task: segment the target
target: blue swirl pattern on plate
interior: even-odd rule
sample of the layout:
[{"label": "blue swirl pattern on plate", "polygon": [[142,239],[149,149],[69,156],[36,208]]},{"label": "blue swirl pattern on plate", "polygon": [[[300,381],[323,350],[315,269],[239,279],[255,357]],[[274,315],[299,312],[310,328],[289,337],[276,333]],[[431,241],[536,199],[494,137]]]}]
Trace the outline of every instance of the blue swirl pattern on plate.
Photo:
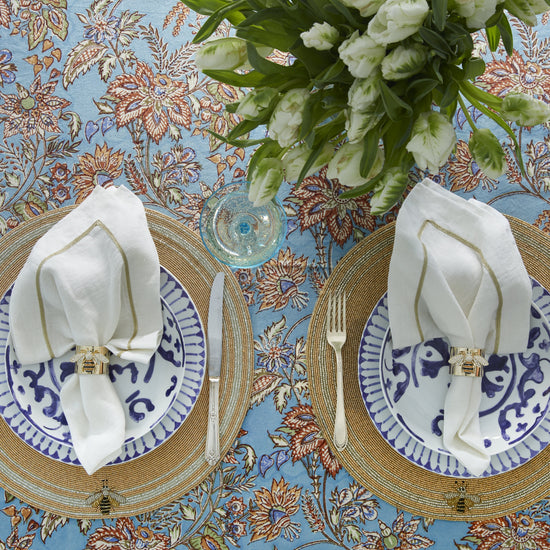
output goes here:
[{"label": "blue swirl pattern on plate", "polygon": [[[177,335],[183,343],[182,355],[183,365],[181,381],[174,380],[174,384],[179,384],[179,391],[175,391],[171,384],[167,386],[163,384],[164,390],[174,394],[169,407],[164,410],[162,416],[142,436],[127,440],[120,455],[111,464],[117,464],[137,458],[156,448],[170,437],[189,415],[200,393],[205,372],[206,360],[205,334],[196,308],[188,294],[176,278],[165,269],[161,267],[161,296],[166,319],[173,319],[175,332],[171,331],[169,336]],[[71,445],[54,439],[33,425],[14,400],[5,368],[0,368],[0,412],[11,429],[24,441],[36,450],[49,458],[76,465],[80,464]],[[5,294],[0,301],[0,357],[4,355],[8,343],[9,329],[9,293]],[[116,368],[112,376],[116,379],[124,369]],[[142,411],[136,406],[133,411],[139,415]],[[142,398],[149,399],[148,395],[143,390]],[[162,354],[170,350],[164,345]]]},{"label": "blue swirl pattern on plate", "polygon": [[[402,419],[395,416],[388,404],[381,375],[381,357],[386,341],[389,324],[386,295],[384,295],[375,307],[365,327],[360,343],[358,363],[359,384],[362,397],[370,417],[380,433],[397,452],[412,462],[432,472],[450,476],[467,478],[472,476],[447,450],[430,448],[418,437],[414,437],[405,427]],[[523,431],[521,435],[511,442],[505,442],[503,450],[492,455],[490,466],[483,475],[485,477],[505,472],[523,464],[538,454],[550,441],[550,419],[545,413],[549,403],[545,401],[545,406],[539,411],[536,406],[538,417],[531,429]],[[430,343],[431,354],[422,364],[421,376],[436,377],[446,358],[446,344],[442,341]],[[533,302],[544,316],[550,312],[550,294],[536,281],[532,279]],[[405,374],[406,367],[397,365],[396,372],[400,376],[399,387],[394,387],[393,391],[404,393],[408,384],[414,384],[414,378],[419,376],[418,370],[411,369]],[[550,344],[548,337],[543,334],[538,336],[531,334],[531,345],[536,340],[540,351],[546,354]],[[497,391],[500,379],[489,376],[484,382],[484,391],[488,394]],[[442,421],[442,415],[440,419],[432,419],[436,431]],[[399,353],[409,353],[405,351],[397,351],[396,363],[400,360]],[[529,368],[524,365],[527,373]]]}]

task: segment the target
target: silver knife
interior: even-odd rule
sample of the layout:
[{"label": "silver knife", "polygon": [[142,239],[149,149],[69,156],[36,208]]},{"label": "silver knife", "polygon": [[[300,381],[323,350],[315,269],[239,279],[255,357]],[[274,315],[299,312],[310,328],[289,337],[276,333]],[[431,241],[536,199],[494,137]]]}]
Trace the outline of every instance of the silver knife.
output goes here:
[{"label": "silver knife", "polygon": [[224,272],[216,273],[212,288],[210,298],[208,318],[208,331],[207,335],[209,388],[209,409],[205,453],[205,459],[211,465],[215,465],[220,458],[219,439],[219,386],[222,355],[222,338],[223,326],[222,322],[223,310]]}]

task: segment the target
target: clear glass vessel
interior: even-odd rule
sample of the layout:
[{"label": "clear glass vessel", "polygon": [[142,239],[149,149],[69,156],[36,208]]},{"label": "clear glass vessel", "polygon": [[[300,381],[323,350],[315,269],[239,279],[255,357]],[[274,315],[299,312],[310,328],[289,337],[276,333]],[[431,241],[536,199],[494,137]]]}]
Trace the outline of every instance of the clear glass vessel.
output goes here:
[{"label": "clear glass vessel", "polygon": [[276,198],[264,206],[256,207],[248,199],[248,187],[246,182],[236,182],[224,186],[211,195],[203,206],[200,219],[200,233],[204,244],[210,253],[221,262],[233,267],[243,267],[250,268],[260,265],[275,255],[279,249],[286,235],[286,216],[280,201]]}]

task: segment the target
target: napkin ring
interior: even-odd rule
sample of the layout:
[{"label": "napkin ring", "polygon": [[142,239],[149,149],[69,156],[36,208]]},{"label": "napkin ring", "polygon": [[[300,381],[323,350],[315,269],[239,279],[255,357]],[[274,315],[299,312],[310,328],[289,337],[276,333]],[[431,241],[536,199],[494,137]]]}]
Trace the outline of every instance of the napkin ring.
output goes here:
[{"label": "napkin ring", "polygon": [[483,349],[462,347],[452,347],[450,349],[450,355],[449,362],[451,374],[457,376],[466,376],[479,377],[483,376],[484,367],[488,365],[488,361],[485,359]]},{"label": "napkin ring", "polygon": [[110,352],[105,346],[76,346],[75,354],[71,360],[77,365],[75,371],[79,374],[106,374],[109,361]]}]

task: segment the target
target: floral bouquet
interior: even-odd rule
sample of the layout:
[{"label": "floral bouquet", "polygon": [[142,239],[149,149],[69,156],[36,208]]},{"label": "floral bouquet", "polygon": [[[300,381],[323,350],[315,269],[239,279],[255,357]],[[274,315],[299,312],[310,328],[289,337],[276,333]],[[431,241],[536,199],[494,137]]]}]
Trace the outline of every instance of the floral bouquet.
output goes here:
[{"label": "floral bouquet", "polygon": [[[216,136],[233,145],[258,146],[249,162],[250,199],[260,205],[274,197],[283,180],[299,182],[328,163],[327,176],[350,188],[344,195],[355,196],[371,192],[371,213],[383,214],[399,200],[409,184],[409,173],[414,165],[435,172],[444,164],[455,147],[456,137],[452,119],[459,105],[473,130],[468,146],[475,161],[488,177],[497,178],[506,171],[506,156],[498,139],[488,128],[476,128],[465,102],[490,118],[512,138],[519,167],[524,171],[520,150],[509,122],[528,127],[550,121],[550,105],[523,93],[509,93],[504,97],[495,96],[475,86],[475,79],[485,71],[485,61],[476,55],[472,33],[484,29],[492,52],[502,43],[510,56],[514,43],[507,13],[532,26],[536,24],[536,16],[550,8],[544,0],[182,0],[193,10],[208,16],[193,41],[205,42],[196,54],[196,65],[212,79],[251,90],[241,100],[226,107],[243,118],[226,136]],[[235,36],[215,39],[212,35],[225,18],[235,28]],[[268,58],[273,50],[289,53],[290,64],[275,63]],[[267,125],[265,139],[246,139],[250,132],[261,125]]]}]

